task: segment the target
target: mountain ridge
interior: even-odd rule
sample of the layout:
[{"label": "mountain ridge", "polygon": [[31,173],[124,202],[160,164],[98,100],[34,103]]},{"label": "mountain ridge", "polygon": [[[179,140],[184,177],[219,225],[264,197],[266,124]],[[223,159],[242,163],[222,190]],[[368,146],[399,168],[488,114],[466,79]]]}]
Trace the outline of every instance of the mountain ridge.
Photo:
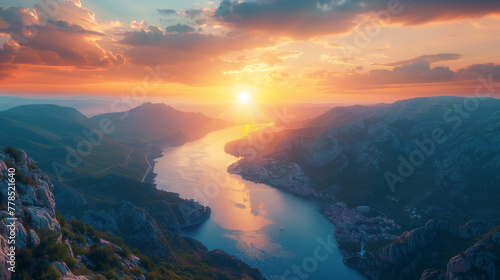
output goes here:
[{"label": "mountain ridge", "polygon": [[[500,197],[498,185],[500,172],[500,100],[492,98],[432,97],[404,100],[375,109],[368,107],[352,107],[334,108],[311,122],[313,126],[296,129],[286,129],[276,133],[275,140],[261,143],[263,147],[251,154],[245,154],[237,147],[245,147],[255,135],[228,143],[226,151],[241,158],[238,162],[228,167],[228,171],[240,175],[249,180],[267,184],[288,192],[324,203],[323,214],[337,225],[337,240],[346,257],[356,255],[361,249],[361,244],[365,244],[371,255],[398,242],[408,232],[423,226],[431,219],[444,220],[452,227],[458,227],[472,220],[485,220],[494,224],[500,224],[500,207],[497,202]],[[446,269],[446,262],[435,268],[429,260],[425,260],[413,269],[412,278],[398,278],[396,274],[382,272],[388,264],[384,262],[370,268],[370,275],[384,275],[380,279],[419,279],[426,268]],[[435,248],[437,253],[442,254],[442,259],[451,260],[455,255],[450,254],[454,243],[447,243],[450,247]],[[362,271],[369,272],[365,262],[355,266]],[[334,113],[347,117],[339,120],[329,117]],[[407,267],[410,261],[400,259],[402,267]],[[466,279],[458,273],[449,279]],[[367,214],[355,212],[358,207]],[[426,277],[437,274],[426,271]],[[473,271],[467,271],[468,275],[475,275]]]}]

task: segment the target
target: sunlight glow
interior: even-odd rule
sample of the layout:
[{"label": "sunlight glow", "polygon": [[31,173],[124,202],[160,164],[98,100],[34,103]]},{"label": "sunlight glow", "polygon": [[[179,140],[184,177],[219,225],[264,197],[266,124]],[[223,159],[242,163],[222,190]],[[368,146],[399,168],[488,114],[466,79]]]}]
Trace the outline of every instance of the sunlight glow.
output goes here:
[{"label": "sunlight glow", "polygon": [[250,95],[246,92],[241,92],[238,97],[240,102],[243,103],[247,103],[250,99]]}]

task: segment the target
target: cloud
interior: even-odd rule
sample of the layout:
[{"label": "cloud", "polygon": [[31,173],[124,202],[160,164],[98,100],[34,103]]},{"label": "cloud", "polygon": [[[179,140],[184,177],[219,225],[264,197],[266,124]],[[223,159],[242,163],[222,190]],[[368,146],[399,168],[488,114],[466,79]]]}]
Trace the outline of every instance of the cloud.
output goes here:
[{"label": "cloud", "polygon": [[394,62],[382,64],[378,63],[372,65],[374,65],[389,66],[394,67],[406,65],[423,61],[427,61],[430,64],[447,61],[452,61],[460,59],[463,56],[459,54],[447,53],[439,53],[441,54],[425,55],[419,56],[409,59]]},{"label": "cloud", "polygon": [[402,2],[382,0],[370,0],[366,1],[358,0],[277,0],[255,1],[240,1],[222,0],[220,4],[215,11],[214,19],[229,27],[245,30],[258,31],[269,35],[282,37],[283,36],[302,39],[334,34],[345,33],[355,26],[355,20],[363,15],[367,15],[371,12],[388,11],[392,12],[390,19],[390,24],[418,25],[438,21],[447,21],[465,18],[476,18],[500,12],[500,2],[496,0],[478,0],[473,2],[465,0],[423,0],[408,2]]},{"label": "cloud", "polygon": [[191,26],[178,23],[177,25],[168,26],[166,29],[166,30],[168,33],[172,33],[176,32],[178,33],[193,32],[196,30],[192,27]]},{"label": "cloud", "polygon": [[290,74],[285,72],[280,72],[274,71],[270,73],[269,72],[268,76],[271,81],[271,82],[276,83],[281,83],[285,81],[285,79],[290,77]]},{"label": "cloud", "polygon": [[353,64],[356,60],[356,58],[352,57],[339,56],[332,54],[322,54],[320,57],[320,61],[329,62],[329,63],[338,64],[351,65],[355,65]]},{"label": "cloud", "polygon": [[465,82],[470,82],[477,83],[478,77],[488,77],[492,75],[493,79],[500,79],[500,64],[489,63],[464,66],[453,72],[449,67],[430,67],[430,62],[423,60],[396,67],[391,70],[381,69],[372,70],[366,73],[360,73],[349,71],[342,73],[337,72],[335,73],[323,70],[308,74],[306,77],[319,80],[319,86],[336,87],[347,89],[370,89],[381,86],[386,85],[419,84],[433,83],[436,84],[449,84]]},{"label": "cloud", "polygon": [[294,51],[267,51],[258,56],[259,61],[264,63],[268,65],[269,66],[273,66],[276,64],[283,62],[283,60],[288,58],[297,57],[302,54],[302,52]]},{"label": "cloud", "polygon": [[58,15],[63,14],[63,9],[74,15],[86,16],[89,18],[76,18],[78,24],[46,14],[40,14],[40,9],[36,8],[34,13],[28,9],[11,7],[5,8],[0,7],[0,20],[3,24],[0,29],[0,34],[10,34],[11,40],[5,43],[0,51],[0,61],[5,63],[43,65],[66,65],[84,68],[104,67],[123,64],[124,58],[100,47],[95,41],[106,36],[97,29],[89,29],[96,26],[92,22],[93,14],[84,9],[79,11],[73,2],[69,2],[65,5],[60,7]]},{"label": "cloud", "polygon": [[188,17],[192,18],[196,18],[198,16],[202,15],[203,11],[202,9],[189,9],[185,11],[184,14]]},{"label": "cloud", "polygon": [[177,14],[177,11],[172,9],[157,9],[158,13],[160,13],[162,15],[173,15]]},{"label": "cloud", "polygon": [[236,31],[229,32],[221,36],[211,34],[193,33],[195,32],[169,33],[163,32],[159,27],[152,25],[144,29],[133,31],[125,31],[119,35],[123,38],[116,43],[128,47],[124,52],[130,59],[132,63],[136,63],[142,65],[181,63],[206,59],[213,59],[229,52],[268,46],[274,43],[268,39],[262,36]]},{"label": "cloud", "polygon": [[473,64],[466,67],[461,68],[456,71],[456,75],[458,79],[466,80],[467,79],[478,79],[480,76],[484,78],[489,77],[491,74],[494,79],[499,80],[500,78],[500,64],[490,63],[486,63],[484,64]]}]

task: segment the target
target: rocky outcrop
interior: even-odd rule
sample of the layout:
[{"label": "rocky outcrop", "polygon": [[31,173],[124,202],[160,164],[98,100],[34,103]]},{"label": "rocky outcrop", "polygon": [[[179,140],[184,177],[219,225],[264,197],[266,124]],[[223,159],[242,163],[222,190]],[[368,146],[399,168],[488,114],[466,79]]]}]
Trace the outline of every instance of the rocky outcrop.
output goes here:
[{"label": "rocky outcrop", "polygon": [[[4,152],[0,152],[0,202],[8,201],[9,190],[7,181],[8,177],[8,169],[13,168],[15,172],[16,185],[14,207],[14,216],[7,212],[7,205],[3,204],[0,213],[0,268],[0,279],[10,279],[10,275],[7,269],[8,254],[8,249],[11,245],[7,244],[6,237],[10,231],[7,225],[12,221],[11,218],[16,218],[15,225],[15,246],[18,250],[22,251],[30,245],[39,244],[39,237],[33,229],[39,230],[46,228],[61,233],[61,228],[55,216],[55,200],[52,194],[53,186],[45,173],[37,169],[34,161],[26,155],[25,151],[17,150],[15,157]],[[31,227],[29,234],[25,227]]]},{"label": "rocky outcrop", "polygon": [[470,280],[491,279],[493,280],[500,279],[500,234],[497,229],[492,232],[469,248],[462,253],[452,258],[447,264],[446,271],[426,270],[422,275],[421,280]]},{"label": "rocky outcrop", "polygon": [[472,220],[474,221],[470,221],[466,224],[459,227],[457,231],[457,236],[463,239],[470,239],[474,238],[479,237],[489,232],[493,229],[494,225],[490,222],[479,220]]},{"label": "rocky outcrop", "polygon": [[128,237],[127,239],[127,243],[135,247],[159,256],[166,257],[171,256],[171,250],[167,245],[167,243],[160,227],[156,221],[151,216],[148,211],[137,207],[130,202],[123,201],[109,212],[118,225],[122,234]]},{"label": "rocky outcrop", "polygon": [[40,244],[40,239],[37,233],[32,229],[30,229],[29,234],[30,245],[32,246],[36,246]]},{"label": "rocky outcrop", "polygon": [[[176,218],[179,224],[179,227],[188,227],[197,225],[204,222],[209,218],[211,214],[211,210],[209,207],[201,205],[201,204],[193,200],[192,200],[177,204],[174,208],[173,212],[177,218]],[[159,213],[160,217],[163,220],[171,217],[170,213]]]},{"label": "rocky outcrop", "polygon": [[101,231],[106,232],[111,232],[115,234],[119,233],[120,230],[115,219],[110,216],[107,211],[97,211],[90,209],[85,211],[81,219],[83,223],[87,223],[91,225],[95,228]]},{"label": "rocky outcrop", "polygon": [[68,267],[66,263],[59,261],[55,261],[57,262],[53,262],[54,267],[60,272],[62,276],[62,280],[93,280],[93,278],[92,277],[84,276],[75,276]]},{"label": "rocky outcrop", "polygon": [[492,228],[490,223],[482,221],[472,221],[456,229],[452,229],[447,221],[431,220],[423,227],[404,233],[393,243],[363,257],[359,256],[352,257],[345,260],[345,263],[362,271],[371,279],[416,279],[435,280],[495,279],[499,279],[500,273],[496,268],[500,262],[500,233],[491,234],[467,249],[461,254],[451,258],[448,263],[446,272],[430,269],[421,270],[422,268],[431,267],[447,255],[442,252],[463,244],[464,240],[474,243],[475,239],[488,233]]},{"label": "rocky outcrop", "polygon": [[2,231],[2,233],[0,236],[0,279],[5,280],[7,280],[11,278],[11,272],[7,269],[11,266],[8,264],[9,258],[8,259],[9,250],[9,245],[7,241],[4,237],[5,236]]}]

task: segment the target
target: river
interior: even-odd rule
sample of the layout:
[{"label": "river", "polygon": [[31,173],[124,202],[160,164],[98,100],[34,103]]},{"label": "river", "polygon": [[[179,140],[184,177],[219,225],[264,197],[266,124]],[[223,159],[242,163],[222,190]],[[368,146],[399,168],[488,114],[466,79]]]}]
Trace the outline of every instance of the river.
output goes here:
[{"label": "river", "polygon": [[248,133],[262,128],[267,125],[245,125],[213,132],[201,139],[187,143],[183,146],[164,150],[162,157],[156,160],[154,171],[158,174],[156,181],[158,188],[178,193],[184,198],[193,199],[212,208],[212,216],[201,225],[182,230],[183,234],[201,241],[209,250],[220,249],[241,259],[251,266],[258,268],[265,277],[271,280],[280,279],[316,279],[320,280],[337,279],[366,279],[358,272],[344,265],[342,258],[337,248],[331,244],[335,227],[319,211],[320,207],[318,203],[298,198],[265,185],[244,180],[240,177],[226,172],[226,167],[238,159],[224,152],[224,145],[228,142],[242,137]]}]

